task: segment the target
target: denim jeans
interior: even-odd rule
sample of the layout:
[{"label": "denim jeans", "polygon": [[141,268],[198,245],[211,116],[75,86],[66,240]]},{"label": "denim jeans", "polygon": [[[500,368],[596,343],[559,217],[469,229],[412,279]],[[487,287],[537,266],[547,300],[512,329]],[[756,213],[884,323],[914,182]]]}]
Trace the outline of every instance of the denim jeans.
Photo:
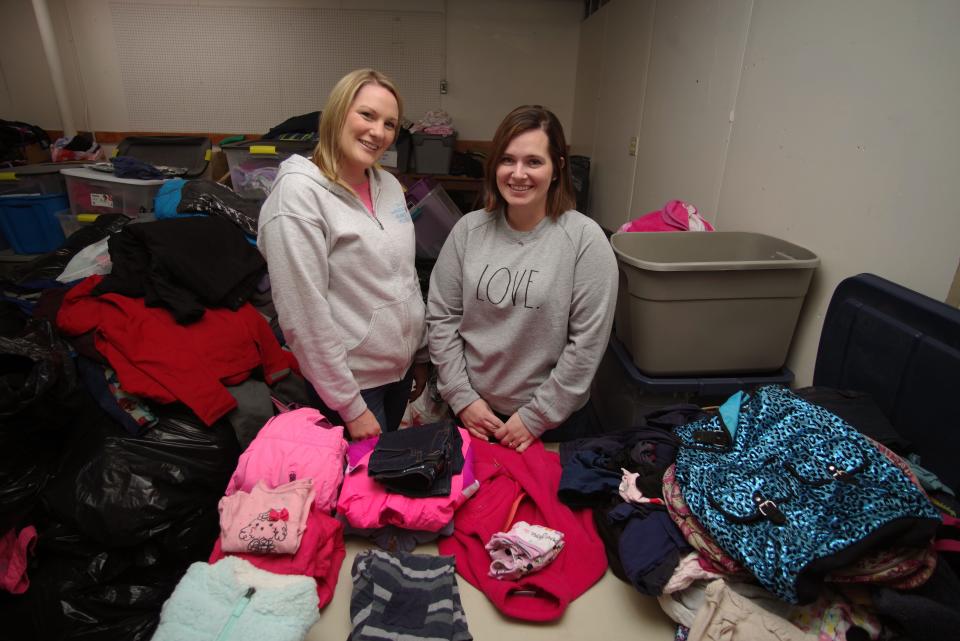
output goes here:
[{"label": "denim jeans", "polygon": [[[380,425],[383,432],[392,432],[398,429],[407,405],[413,382],[413,368],[411,367],[403,378],[399,381],[372,388],[362,389],[361,394],[369,410],[373,413]],[[325,405],[311,384],[306,382],[307,392],[314,405],[332,424],[341,425],[345,424],[339,414]]]},{"label": "denim jeans", "polygon": [[462,471],[464,460],[462,454],[462,440],[459,433],[449,420],[432,424],[414,427],[381,436],[369,460],[368,474],[391,491],[412,497],[447,496],[451,491],[451,476]]}]

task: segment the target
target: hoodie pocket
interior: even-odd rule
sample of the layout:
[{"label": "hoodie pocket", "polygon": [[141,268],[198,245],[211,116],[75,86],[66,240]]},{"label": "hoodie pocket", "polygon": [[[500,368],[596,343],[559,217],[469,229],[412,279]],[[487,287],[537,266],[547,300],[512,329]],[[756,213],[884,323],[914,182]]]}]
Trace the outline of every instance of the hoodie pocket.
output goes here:
[{"label": "hoodie pocket", "polygon": [[424,328],[424,312],[422,300],[418,291],[406,299],[377,309],[373,313],[365,336],[353,347],[349,349],[349,355],[355,370],[372,372],[391,368],[404,369],[408,367],[419,345]]},{"label": "hoodie pocket", "polygon": [[351,355],[364,354],[374,356],[378,353],[385,355],[397,350],[398,343],[402,342],[404,338],[402,334],[401,325],[398,315],[400,308],[399,303],[376,309],[372,315],[365,334],[357,344],[349,349]]}]

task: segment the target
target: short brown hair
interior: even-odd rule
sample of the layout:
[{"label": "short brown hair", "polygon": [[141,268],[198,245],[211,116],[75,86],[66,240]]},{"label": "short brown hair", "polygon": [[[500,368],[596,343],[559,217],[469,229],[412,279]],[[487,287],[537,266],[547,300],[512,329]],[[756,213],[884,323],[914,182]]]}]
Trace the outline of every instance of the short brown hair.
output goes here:
[{"label": "short brown hair", "polygon": [[486,160],[484,181],[485,193],[485,209],[490,213],[501,207],[505,208],[506,203],[497,186],[496,170],[507,146],[517,136],[531,130],[540,129],[545,132],[548,139],[548,152],[554,168],[556,180],[552,180],[548,192],[546,205],[547,215],[555,219],[563,212],[574,208],[576,204],[570,165],[565,158],[567,148],[562,126],[554,113],[539,105],[525,105],[513,109],[501,122],[495,134],[491,151]]},{"label": "short brown hair", "polygon": [[312,156],[313,161],[327,178],[352,191],[352,188],[339,177],[340,137],[349,109],[361,88],[369,84],[376,84],[388,90],[396,98],[398,109],[398,127],[402,112],[402,100],[393,82],[385,75],[373,69],[366,68],[352,71],[339,80],[332,90],[322,112],[319,127],[319,139]]}]

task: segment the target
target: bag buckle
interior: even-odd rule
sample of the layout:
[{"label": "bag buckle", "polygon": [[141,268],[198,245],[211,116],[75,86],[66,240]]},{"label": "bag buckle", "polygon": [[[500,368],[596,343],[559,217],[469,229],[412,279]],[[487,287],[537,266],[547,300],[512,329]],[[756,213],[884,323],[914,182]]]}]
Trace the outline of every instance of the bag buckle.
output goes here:
[{"label": "bag buckle", "polygon": [[754,495],[754,500],[757,504],[758,512],[773,523],[779,525],[785,524],[787,520],[785,516],[778,506],[773,500],[765,498],[758,493]]},{"label": "bag buckle", "polygon": [[839,468],[833,464],[827,464],[827,471],[830,473],[834,480],[851,484],[857,484],[858,480],[851,474]]}]

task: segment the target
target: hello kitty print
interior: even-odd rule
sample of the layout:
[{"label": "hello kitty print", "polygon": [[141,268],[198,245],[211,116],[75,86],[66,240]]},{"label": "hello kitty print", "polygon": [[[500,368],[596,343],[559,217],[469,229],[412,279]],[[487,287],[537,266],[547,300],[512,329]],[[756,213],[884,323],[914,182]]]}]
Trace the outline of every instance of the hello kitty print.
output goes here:
[{"label": "hello kitty print", "polygon": [[312,479],[300,479],[274,488],[268,488],[262,480],[249,493],[241,491],[221,499],[219,504],[221,531],[221,545],[225,553],[282,554],[296,554],[315,495]]}]

